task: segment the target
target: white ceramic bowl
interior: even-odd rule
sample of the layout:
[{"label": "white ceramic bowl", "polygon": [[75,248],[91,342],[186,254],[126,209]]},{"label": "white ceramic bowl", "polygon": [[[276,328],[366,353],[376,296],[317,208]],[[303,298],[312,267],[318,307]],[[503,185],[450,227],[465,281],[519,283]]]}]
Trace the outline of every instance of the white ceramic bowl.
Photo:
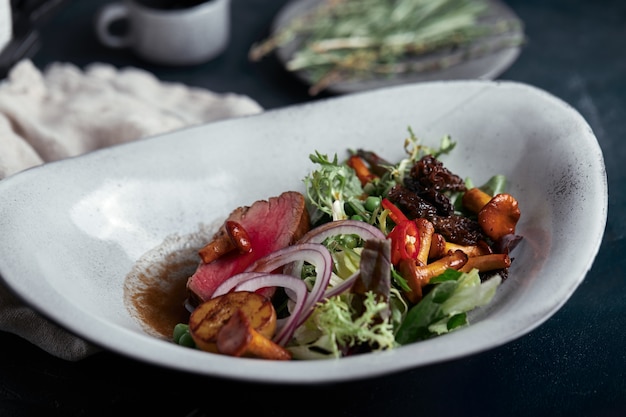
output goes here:
[{"label": "white ceramic bowl", "polygon": [[[370,377],[469,355],[501,345],[532,331],[557,311],[578,287],[593,263],[603,235],[607,213],[607,185],[602,153],[589,125],[571,106],[537,88],[512,82],[454,81],[408,85],[349,95],[190,128],[28,170],[0,182],[0,275],[25,301],[66,328],[107,349],[153,364],[201,374],[252,381],[303,383],[332,382]],[[409,125],[425,144],[438,145],[440,137],[449,133],[459,145],[443,162],[455,172],[480,183],[495,173],[507,175],[511,193],[517,197],[523,215],[517,229],[525,238],[515,251],[509,278],[501,286],[491,304],[472,313],[470,326],[444,336],[381,353],[366,354],[335,360],[278,362],[221,356],[179,346],[148,333],[123,298],[126,276],[141,262],[160,262],[163,248],[184,247],[185,240],[203,227],[221,221],[233,208],[276,195],[286,190],[302,190],[302,179],[313,167],[307,156],[315,151],[345,156],[347,148],[366,147],[393,161],[403,156],[402,144]]]}]

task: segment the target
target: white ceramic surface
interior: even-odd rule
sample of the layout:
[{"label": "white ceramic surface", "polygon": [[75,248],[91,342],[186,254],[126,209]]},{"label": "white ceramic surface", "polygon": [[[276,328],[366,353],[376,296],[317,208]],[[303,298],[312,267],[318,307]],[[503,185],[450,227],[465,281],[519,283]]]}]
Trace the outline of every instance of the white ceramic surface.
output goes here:
[{"label": "white ceramic surface", "polygon": [[[134,0],[125,0],[104,5],[97,13],[95,25],[96,35],[102,44],[111,48],[130,48],[140,57],[152,63],[168,65],[193,65],[205,62],[221,53],[226,47],[230,39],[230,0],[208,0],[197,5],[178,9],[157,9],[148,7]],[[119,21],[125,21],[128,27],[124,33],[113,32],[112,25]]]},{"label": "white ceramic surface", "polygon": [[[190,128],[32,169],[0,181],[0,276],[29,303],[58,323],[107,349],[150,363],[195,373],[251,381],[302,383],[332,382],[371,377],[456,358],[490,349],[525,335],[548,319],[565,303],[584,278],[597,253],[604,231],[607,213],[607,183],[602,153],[592,130],[580,114],[563,101],[536,88],[512,82],[462,81],[415,84],[349,95]],[[525,237],[515,251],[509,278],[502,284],[492,303],[470,315],[471,325],[450,334],[383,353],[366,354],[337,360],[277,362],[227,357],[181,347],[147,334],[124,302],[123,284],[138,260],[168,240],[182,242],[204,225],[221,221],[233,208],[276,195],[285,190],[302,190],[302,179],[313,167],[307,156],[314,151],[345,156],[347,148],[366,147],[393,161],[403,156],[402,145],[409,125],[425,144],[438,145],[440,137],[449,133],[458,144],[452,154],[441,159],[454,171],[479,183],[497,172],[509,177],[509,191],[518,198],[522,216],[517,231]]]},{"label": "white ceramic surface", "polygon": [[[378,88],[417,82],[426,82],[444,80],[475,79],[495,79],[514,63],[522,51],[521,42],[524,38],[523,23],[521,28],[514,28],[499,34],[487,37],[475,43],[468,49],[461,48],[457,50],[442,52],[437,54],[411,58],[406,61],[426,69],[395,76],[374,76],[370,79],[348,80],[343,80],[330,85],[326,90],[336,93],[350,93]],[[273,24],[272,31],[276,32],[283,26],[320,4],[322,0],[292,0],[279,12]],[[496,19],[518,20],[519,18],[511,8],[499,0],[488,0],[489,11],[483,21],[490,21]],[[277,50],[278,59],[286,64],[297,50],[302,39],[298,38]],[[296,76],[307,83],[314,83],[313,78],[309,71],[295,71]],[[496,45],[509,45],[491,53],[482,52]],[[435,63],[443,61],[450,63],[444,67]],[[467,59],[468,51],[473,49],[472,58]]]},{"label": "white ceramic surface", "polygon": [[11,5],[9,0],[0,0],[0,52],[6,47],[11,39],[12,35],[12,12]]}]

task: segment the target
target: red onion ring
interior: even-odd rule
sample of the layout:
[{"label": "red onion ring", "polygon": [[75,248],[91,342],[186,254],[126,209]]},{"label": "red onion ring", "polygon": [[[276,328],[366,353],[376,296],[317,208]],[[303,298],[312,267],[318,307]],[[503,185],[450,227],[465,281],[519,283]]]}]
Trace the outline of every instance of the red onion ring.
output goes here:
[{"label": "red onion ring", "polygon": [[297,322],[296,327],[302,324],[308,317],[311,313],[316,303],[320,301],[330,281],[333,263],[331,254],[326,247],[318,243],[299,243],[279,250],[269,254],[258,260],[246,269],[246,271],[271,272],[282,266],[288,265],[295,262],[308,262],[316,267],[316,277],[315,282],[306,299],[301,316]]},{"label": "red onion ring", "polygon": [[[362,221],[349,220],[340,220],[328,222],[308,231],[303,237],[298,240],[297,244],[308,243],[321,243],[329,237],[333,236],[353,234],[359,236],[362,240],[375,239],[385,239],[386,237],[382,231],[374,226]],[[300,276],[303,265],[303,261],[298,261],[290,265],[285,272],[291,275]]]},{"label": "red onion ring", "polygon": [[282,287],[290,290],[295,297],[295,304],[291,310],[290,315],[282,322],[280,327],[274,337],[274,341],[280,345],[284,345],[291,339],[299,321],[308,296],[308,289],[305,282],[298,278],[288,275],[283,274],[261,273],[261,275],[256,276],[245,279],[234,287],[234,291],[255,291],[261,288],[272,287]]},{"label": "red onion ring", "polygon": [[364,240],[373,239],[386,239],[385,235],[381,230],[374,226],[362,221],[347,219],[349,220],[339,220],[326,223],[312,229],[307,232],[297,243],[321,243],[327,238],[331,236],[350,234],[356,234]]},{"label": "red onion ring", "polygon": [[216,288],[211,297],[212,298],[222,295],[231,291],[237,287],[237,286],[246,281],[260,276],[267,275],[263,272],[242,272],[237,274],[230,277],[223,282]]}]

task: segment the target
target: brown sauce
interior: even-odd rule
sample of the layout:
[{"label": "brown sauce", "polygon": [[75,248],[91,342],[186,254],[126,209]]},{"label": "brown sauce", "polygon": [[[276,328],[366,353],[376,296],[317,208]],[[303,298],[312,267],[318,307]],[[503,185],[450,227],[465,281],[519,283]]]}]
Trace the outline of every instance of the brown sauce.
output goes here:
[{"label": "brown sauce", "polygon": [[139,259],[125,279],[124,288],[124,297],[125,305],[131,316],[135,318],[146,332],[160,338],[171,339],[175,324],[188,322],[189,314],[184,305],[187,297],[187,291],[186,286],[188,278],[194,273],[200,260],[198,250],[207,240],[210,235],[205,230],[198,233],[187,236],[175,236],[167,238],[161,245],[147,253]]},{"label": "brown sauce", "polygon": [[[179,276],[182,269],[186,269],[184,264],[173,264],[159,274],[153,276],[145,275],[138,276],[145,284],[142,288],[131,295],[131,301],[138,314],[138,318],[144,326],[165,337],[171,337],[175,324],[188,321],[189,314],[184,307],[184,303],[186,296],[186,286],[187,276]],[[150,286],[149,283],[155,281],[166,282],[167,286],[159,285]]]}]

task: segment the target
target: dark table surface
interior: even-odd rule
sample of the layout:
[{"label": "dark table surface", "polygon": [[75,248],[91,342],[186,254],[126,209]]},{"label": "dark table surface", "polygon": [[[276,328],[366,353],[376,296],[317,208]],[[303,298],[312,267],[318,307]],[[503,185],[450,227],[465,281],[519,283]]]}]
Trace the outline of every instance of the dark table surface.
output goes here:
[{"label": "dark table surface", "polygon": [[[623,183],[626,175],[626,85],[626,2],[620,0],[510,0],[506,1],[525,22],[528,40],[518,60],[498,78],[519,81],[540,87],[570,103],[588,120],[604,152],[610,193],[608,223],[600,251],[589,274],[570,300],[550,319],[534,331],[506,345],[469,357],[373,379],[327,385],[301,386],[266,385],[214,379],[167,370],[104,351],[79,362],[68,362],[51,356],[13,334],[0,333],[0,416],[112,416],[116,415],[211,416],[218,412],[279,416],[310,414],[352,416],[426,415],[431,416],[626,416],[626,257],[620,250],[625,250],[626,216],[626,188]],[[246,55],[250,45],[266,36],[272,20],[286,0],[232,0],[233,32],[229,49],[217,59],[193,68],[163,68],[145,64],[125,51],[110,51],[97,44],[92,27],[94,13],[104,1],[70,1],[40,26],[41,48],[32,60],[41,69],[53,61],[71,62],[81,67],[93,62],[107,62],[119,66],[134,66],[147,69],[165,81],[177,81],[219,92],[235,92],[251,96],[267,110],[313,100],[306,92],[307,87],[289,76],[274,58],[251,64]]]}]

